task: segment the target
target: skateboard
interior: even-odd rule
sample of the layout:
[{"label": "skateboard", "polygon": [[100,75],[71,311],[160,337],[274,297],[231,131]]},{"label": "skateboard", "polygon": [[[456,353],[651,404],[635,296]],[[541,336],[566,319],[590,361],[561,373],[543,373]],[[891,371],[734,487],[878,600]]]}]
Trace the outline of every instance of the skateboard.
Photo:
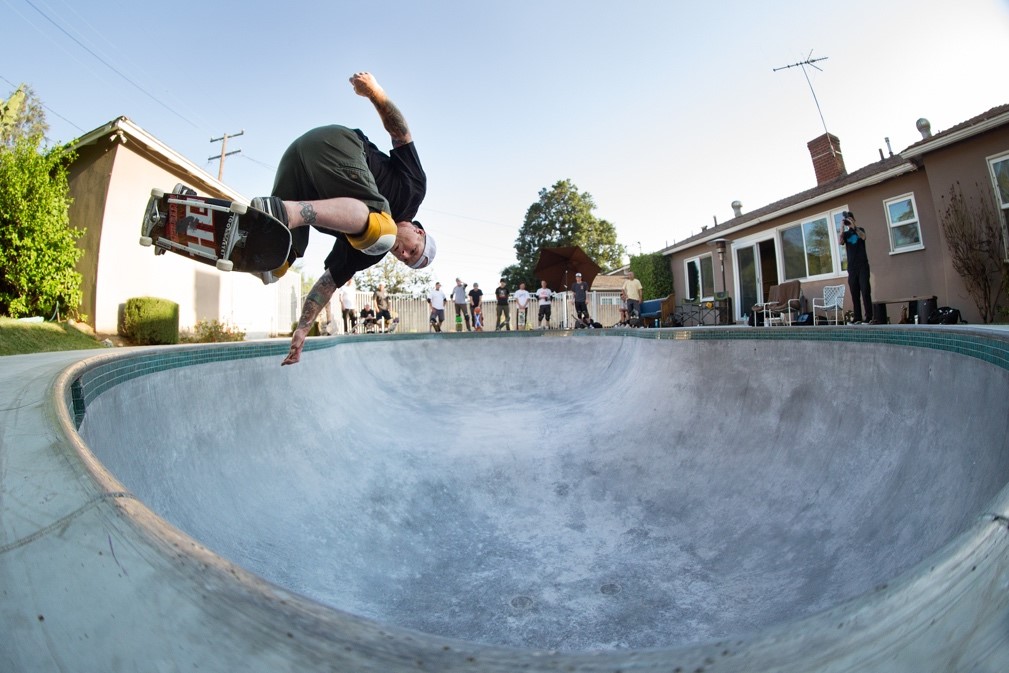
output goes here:
[{"label": "skateboard", "polygon": [[517,311],[517,330],[521,331],[526,329],[526,320],[527,308],[525,309],[519,308]]},{"label": "skateboard", "polygon": [[154,246],[156,256],[170,251],[202,263],[216,266],[219,270],[258,273],[277,269],[287,261],[291,244],[291,233],[283,223],[266,213],[240,203],[188,193],[179,193],[178,187],[176,192],[167,193],[159,189],[153,189],[143,218],[140,245],[147,247]]}]

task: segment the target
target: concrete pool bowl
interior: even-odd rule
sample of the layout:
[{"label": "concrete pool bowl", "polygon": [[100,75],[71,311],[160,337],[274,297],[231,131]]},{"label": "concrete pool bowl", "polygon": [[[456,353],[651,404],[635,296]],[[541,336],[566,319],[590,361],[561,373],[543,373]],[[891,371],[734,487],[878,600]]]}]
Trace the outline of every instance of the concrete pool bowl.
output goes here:
[{"label": "concrete pool bowl", "polygon": [[402,335],[312,340],[298,367],[279,367],[287,343],[265,342],[4,358],[0,363],[0,625],[0,671],[681,671],[1009,671],[1009,334],[995,330],[891,327],[648,330],[459,335]]}]

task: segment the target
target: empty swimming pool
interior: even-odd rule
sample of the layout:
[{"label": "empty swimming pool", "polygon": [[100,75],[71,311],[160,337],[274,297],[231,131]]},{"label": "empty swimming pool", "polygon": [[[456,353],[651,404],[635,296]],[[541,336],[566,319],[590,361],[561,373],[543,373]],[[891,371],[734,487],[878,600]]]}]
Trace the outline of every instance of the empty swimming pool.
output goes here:
[{"label": "empty swimming pool", "polygon": [[[515,670],[697,670],[753,670],[754,666],[817,671],[817,660],[903,662],[894,670],[926,670],[937,664],[927,631],[945,632],[929,606],[963,629],[963,614],[1005,613],[1005,567],[1004,487],[1009,480],[1009,383],[997,336],[938,330],[819,329],[813,330],[666,330],[625,333],[417,337],[319,341],[297,367],[280,368],[278,344],[155,350],[82,366],[65,377],[67,408],[74,413],[86,466],[143,543],[158,550],[140,555],[199,587],[186,606],[240,650],[252,632],[271,656],[291,665],[309,652],[324,670]],[[988,633],[986,657],[1004,662],[1004,642]],[[107,551],[123,574],[132,571],[111,535]],[[977,557],[989,558],[992,576],[982,581]]]}]

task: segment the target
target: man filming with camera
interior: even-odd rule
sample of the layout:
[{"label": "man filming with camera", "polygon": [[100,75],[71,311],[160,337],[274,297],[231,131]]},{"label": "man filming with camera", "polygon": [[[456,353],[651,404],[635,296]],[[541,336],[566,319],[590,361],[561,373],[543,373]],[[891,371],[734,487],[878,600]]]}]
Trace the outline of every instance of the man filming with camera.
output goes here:
[{"label": "man filming with camera", "polygon": [[855,215],[850,211],[844,211],[842,215],[842,224],[838,243],[845,246],[847,258],[848,283],[851,294],[854,312],[853,323],[858,324],[863,322],[863,306],[865,313],[866,321],[873,322],[871,290],[870,285],[870,268],[867,256],[865,243],[866,235],[864,228],[857,226],[855,222]]}]

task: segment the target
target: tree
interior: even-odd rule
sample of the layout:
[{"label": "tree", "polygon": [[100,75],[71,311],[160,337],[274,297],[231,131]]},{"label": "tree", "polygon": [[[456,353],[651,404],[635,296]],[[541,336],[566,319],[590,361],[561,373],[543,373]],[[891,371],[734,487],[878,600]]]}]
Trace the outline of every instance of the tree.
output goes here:
[{"label": "tree", "polygon": [[61,310],[77,311],[81,300],[81,276],[74,268],[82,253],[75,242],[85,231],[70,226],[68,212],[70,201],[67,168],[71,155],[62,146],[47,150],[41,148],[42,135],[36,134],[14,138],[10,146],[0,146],[0,313],[15,317],[30,315],[52,315]]},{"label": "tree", "polygon": [[384,257],[381,262],[355,275],[355,282],[359,290],[368,291],[375,291],[380,283],[384,283],[389,294],[394,295],[405,295],[413,297],[424,297],[429,289],[433,284],[433,279],[429,271],[411,269],[403,264],[393,255],[389,254]]},{"label": "tree", "polygon": [[12,148],[17,139],[31,137],[43,137],[48,130],[48,126],[41,102],[30,86],[22,84],[11,96],[7,101],[0,102],[0,147]]},{"label": "tree", "polygon": [[977,184],[977,195],[966,200],[958,182],[950,186],[949,197],[941,197],[946,206],[940,218],[940,224],[950,252],[953,267],[962,278],[968,293],[978,309],[983,323],[990,323],[994,321],[999,311],[1001,301],[1009,287],[1009,267],[1006,263],[1006,239],[998,216],[994,207],[994,196],[989,189]]},{"label": "tree", "polygon": [[597,218],[592,214],[595,204],[589,192],[579,193],[577,187],[568,180],[560,180],[551,189],[540,189],[538,201],[529,207],[523,224],[515,243],[517,263],[504,269],[502,275],[509,287],[517,287],[520,282],[524,282],[531,288],[539,286],[533,271],[542,247],[580,246],[604,271],[621,266],[624,247],[618,243],[615,227],[610,222]]}]

